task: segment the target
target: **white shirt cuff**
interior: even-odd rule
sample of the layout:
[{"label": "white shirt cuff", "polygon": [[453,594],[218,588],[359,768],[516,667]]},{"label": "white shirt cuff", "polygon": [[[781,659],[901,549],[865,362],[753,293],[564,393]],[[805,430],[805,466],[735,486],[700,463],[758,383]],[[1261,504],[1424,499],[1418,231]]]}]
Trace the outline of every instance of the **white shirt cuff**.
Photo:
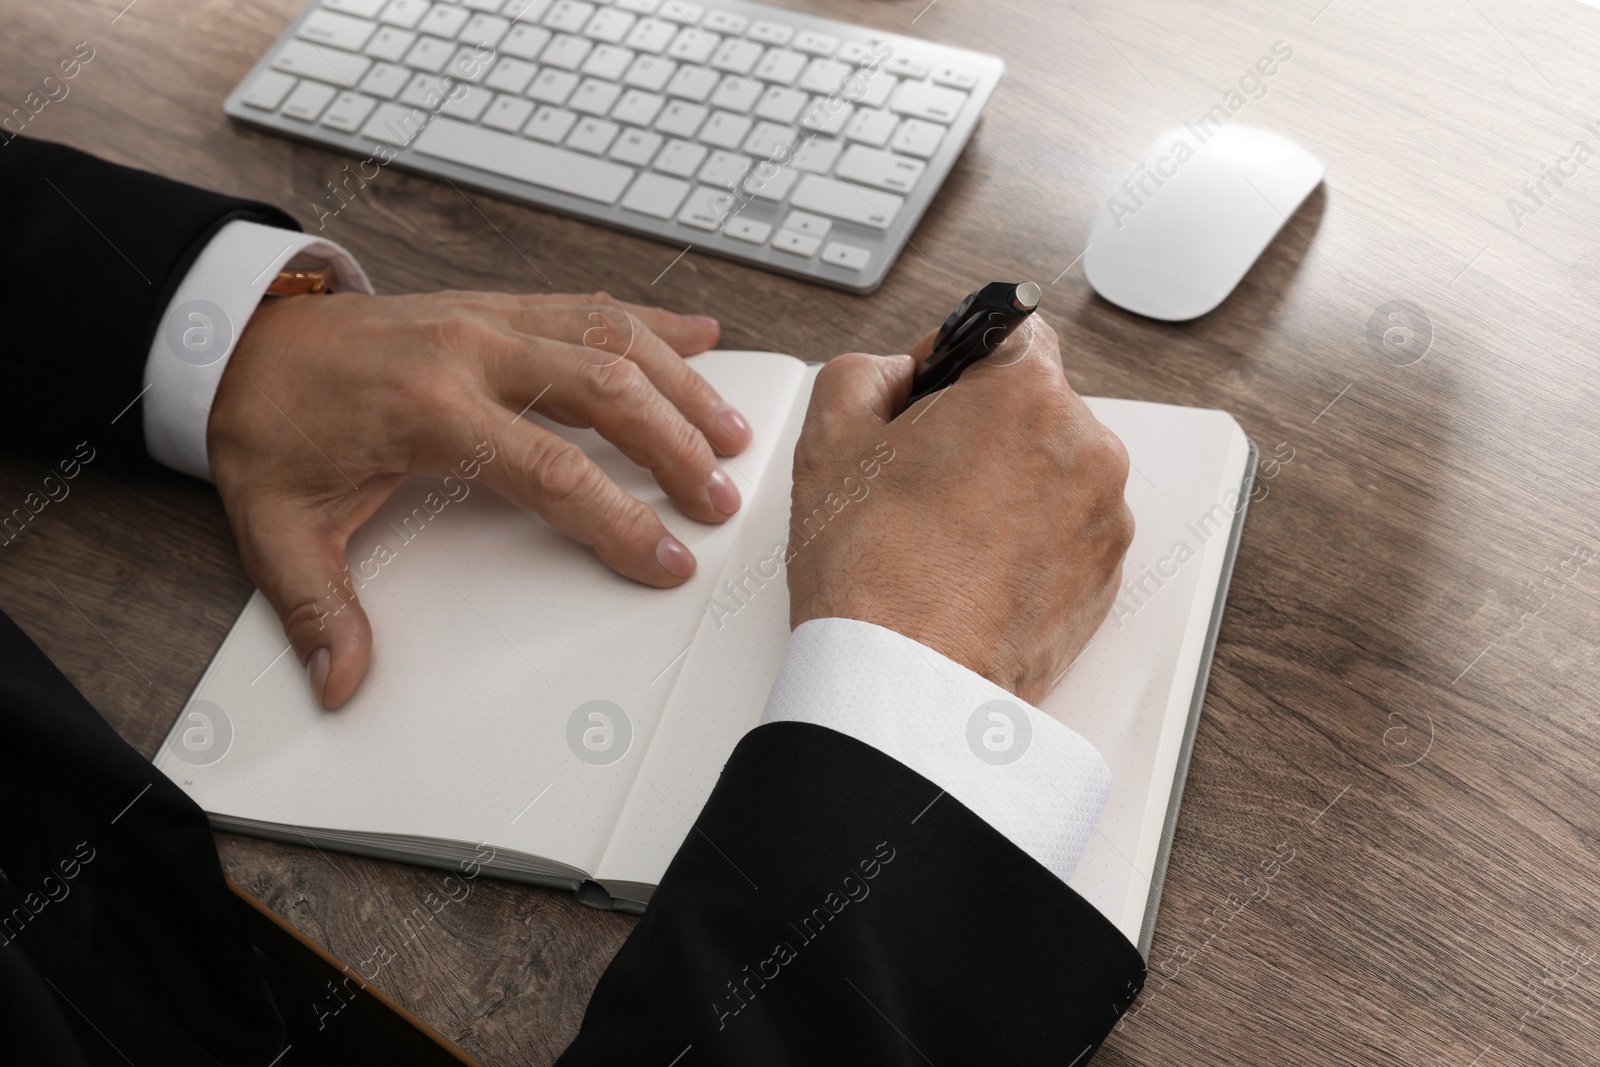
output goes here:
[{"label": "white shirt cuff", "polygon": [[316,236],[242,220],[228,222],[206,245],[176,290],[153,339],[145,368],[144,429],[147,449],[156,461],[195,477],[210,480],[206,441],[207,420],[217,386],[238,337],[277,273],[294,256],[301,253],[323,257],[338,275],[340,289],[372,293],[372,285],[355,259],[339,245]]},{"label": "white shirt cuff", "polygon": [[764,712],[763,723],[790,721],[822,725],[866,743],[929,779],[1065,882],[1070,878],[1110,797],[1112,773],[1097,749],[1079,734],[962,665],[893,630],[856,620],[830,618],[807,621],[793,632],[784,664]]}]

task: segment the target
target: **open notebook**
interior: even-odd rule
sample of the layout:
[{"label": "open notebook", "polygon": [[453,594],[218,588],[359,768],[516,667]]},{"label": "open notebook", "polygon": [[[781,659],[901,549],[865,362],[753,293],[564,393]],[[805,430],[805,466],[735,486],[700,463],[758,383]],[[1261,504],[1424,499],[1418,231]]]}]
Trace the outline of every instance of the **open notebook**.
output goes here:
[{"label": "open notebook", "polygon": [[[210,815],[216,828],[449,868],[477,858],[491,874],[574,889],[589,903],[640,910],[688,831],[740,736],[757,724],[786,648],[788,605],[778,547],[787,539],[792,454],[817,367],[777,353],[716,352],[694,357],[694,365],[757,429],[749,450],[725,463],[745,495],[743,509],[722,527],[703,526],[680,516],[651,479],[593,432],[551,427],[580,443],[621,486],[651,504],[700,560],[696,576],[674,591],[649,590],[612,574],[591,553],[468,478],[408,481],[350,541],[348,557],[376,635],[371,671],[352,701],[331,714],[316,706],[274,613],[259,593],[252,596],[155,759]],[[1129,584],[1115,611],[1042,707],[1096,743],[1116,776],[1111,800],[1072,885],[1145,948],[1254,461],[1254,447],[1224,412],[1092,398],[1089,406],[1125,441],[1135,467],[1126,491],[1138,528],[1124,571]]]}]

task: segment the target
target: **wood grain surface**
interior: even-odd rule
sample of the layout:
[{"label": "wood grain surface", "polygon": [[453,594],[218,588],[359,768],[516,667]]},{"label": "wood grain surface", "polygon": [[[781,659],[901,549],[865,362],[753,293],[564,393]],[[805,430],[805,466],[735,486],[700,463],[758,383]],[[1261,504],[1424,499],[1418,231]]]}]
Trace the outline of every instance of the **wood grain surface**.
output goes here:
[{"label": "wood grain surface", "polygon": [[[1197,741],[1144,993],[1097,1059],[1104,1064],[1566,1064],[1596,1061],[1600,1034],[1600,822],[1595,795],[1600,563],[1600,500],[1594,337],[1600,334],[1600,157],[1533,199],[1523,190],[1582,142],[1600,151],[1600,94],[1595,93],[1600,11],[1571,0],[1217,2],[788,0],[789,5],[1003,55],[1009,69],[974,139],[882,290],[861,299],[692,253],[664,273],[678,249],[388,171],[327,225],[387,293],[443,287],[593,290],[720,317],[727,345],[825,357],[844,350],[901,351],[974,286],[995,278],[1036,278],[1080,392],[1224,408],[1263,446],[1266,496],[1251,508]],[[92,467],[0,554],[0,608],[11,614],[140,752],[153,753],[250,590],[210,487],[175,475],[121,476]],[[230,124],[220,102],[299,8],[289,0],[0,0],[0,110],[10,111],[82,39],[96,58],[24,131],[192,182],[276,202],[308,224],[345,158]],[[1294,51],[1234,118],[1291,134],[1328,162],[1328,176],[1221,309],[1190,325],[1167,326],[1125,314],[1090,293],[1079,262],[1095,213],[1161,131],[1204,113],[1280,40]],[[632,920],[586,909],[559,894],[485,880],[397,952],[378,984],[485,1064],[549,1064],[575,1032],[589,991]],[[437,872],[223,835],[218,840],[229,874],[340,957],[365,959],[440,882]],[[1390,301],[1405,301],[1410,350],[1374,344],[1368,323]],[[37,463],[0,459],[0,500],[19,501],[46,473]],[[1009,910],[980,920],[1002,936],[1027,937],[1028,915]]]}]

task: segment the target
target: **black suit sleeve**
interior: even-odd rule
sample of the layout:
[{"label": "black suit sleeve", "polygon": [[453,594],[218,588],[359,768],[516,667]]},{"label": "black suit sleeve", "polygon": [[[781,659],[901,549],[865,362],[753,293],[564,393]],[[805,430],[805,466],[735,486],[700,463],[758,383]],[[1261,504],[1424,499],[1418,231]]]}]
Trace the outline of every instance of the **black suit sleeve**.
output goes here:
[{"label": "black suit sleeve", "polygon": [[784,722],[760,727],[742,741],[642,919],[602,978],[576,1040],[559,1062],[560,1067],[638,1063],[735,1065],[993,1063],[1082,1067],[1142,987],[1146,966],[1134,946],[1082,897],[936,785],[868,745],[819,726]]},{"label": "black suit sleeve", "polygon": [[226,196],[102,160],[71,148],[21,137],[0,140],[0,204],[5,205],[5,240],[0,242],[0,318],[7,340],[0,348],[0,394],[7,398],[0,416],[0,446],[53,459],[70,455],[76,442],[89,440],[98,452],[128,458],[143,456],[142,417],[137,406],[118,417],[143,390],[143,368],[159,320],[175,290],[207,241],[227,222],[239,218],[298,230],[295,220],[274,207]]}]

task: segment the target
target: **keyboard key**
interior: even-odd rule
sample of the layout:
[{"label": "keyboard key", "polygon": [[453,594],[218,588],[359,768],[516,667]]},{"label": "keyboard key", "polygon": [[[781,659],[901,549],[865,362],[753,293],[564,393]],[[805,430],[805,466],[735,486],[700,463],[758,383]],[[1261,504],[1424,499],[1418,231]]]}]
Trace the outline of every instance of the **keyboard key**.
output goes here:
[{"label": "keyboard key", "polygon": [[474,84],[481,83],[489,72],[495,51],[479,46],[460,46],[444,69],[445,73],[458,79]]},{"label": "keyboard key", "polygon": [[653,92],[659,92],[664,89],[676,69],[676,64],[671,61],[651,55],[642,55],[636,58],[623,77],[623,84]]},{"label": "keyboard key", "polygon": [[927,77],[931,65],[926,61],[918,58],[902,55],[894,55],[884,64],[884,68],[889,74],[919,80]]},{"label": "keyboard key", "polygon": [[341,132],[354,133],[359,129],[376,104],[375,100],[347,90],[338,94],[334,102],[321,117],[321,124]]},{"label": "keyboard key", "polygon": [[629,33],[624,43],[632,49],[653,54],[658,54],[665,50],[671,42],[677,30],[675,25],[662,19],[646,18],[637,22]]},{"label": "keyboard key", "polygon": [[934,66],[932,73],[932,80],[936,85],[965,91],[969,91],[977,87],[978,77],[976,73],[956,66],[946,65]]},{"label": "keyboard key", "polygon": [[698,136],[698,140],[713,147],[728,149],[735,149],[742,143],[753,124],[750,118],[719,111],[714,113],[701,129]]},{"label": "keyboard key", "polygon": [[625,166],[438,116],[427,124],[412,145],[418,153],[509,177],[559,192],[607,204],[614,204],[632,180],[635,171]]},{"label": "keyboard key", "polygon": [[822,262],[849,270],[859,271],[865,268],[870,260],[871,253],[866,249],[835,241],[829,243],[823,248],[821,258]]},{"label": "keyboard key", "polygon": [[444,79],[438,76],[418,73],[412,76],[400,94],[399,102],[404,105],[426,108],[431,111],[436,111],[443,106],[447,90]]},{"label": "keyboard key", "polygon": [[762,56],[763,50],[762,46],[748,39],[725,39],[714,52],[710,64],[713,69],[745,75],[750,73]]},{"label": "keyboard key", "polygon": [[771,160],[765,160],[753,167],[744,181],[743,189],[750,195],[758,199],[775,203],[784,201],[799,175],[792,168],[776,166]]},{"label": "keyboard key", "polygon": [[932,156],[940,143],[945,133],[945,126],[917,119],[906,119],[897,128],[889,144],[895,151],[926,159]]},{"label": "keyboard key", "polygon": [[497,97],[481,120],[483,125],[513,133],[520,131],[534,110],[534,105],[531,101],[510,95],[502,95]]},{"label": "keyboard key", "polygon": [[660,0],[616,0],[616,8],[638,14],[647,15],[654,13],[659,5]]},{"label": "keyboard key", "polygon": [[438,113],[469,121],[477,121],[492,101],[494,94],[485,89],[458,84],[453,92],[447,93],[445,103]]},{"label": "keyboard key", "polygon": [[802,128],[828,136],[837,136],[842,132],[855,110],[853,106],[836,97],[815,97],[812,105],[806,109],[801,118],[800,124]]},{"label": "keyboard key", "polygon": [[609,156],[614,160],[640,167],[647,166],[660,148],[663,138],[658,134],[642,130],[624,130],[613,146]]},{"label": "keyboard key", "polygon": [[580,121],[566,142],[566,146],[594,155],[602,155],[615,139],[621,128],[615,124],[598,118],[588,118]]},{"label": "keyboard key", "polygon": [[584,80],[569,100],[567,106],[578,112],[599,117],[608,114],[622,92],[622,87],[614,83],[590,78]]},{"label": "keyboard key", "polygon": [[304,41],[292,40],[283,44],[271,63],[273,68],[291,74],[308,77],[344,88],[353,87],[366,73],[372,64],[371,59],[328,47],[312,45]]},{"label": "keyboard key", "polygon": [[705,147],[682,140],[671,140],[661,151],[654,163],[655,170],[688,178],[697,172],[708,151]]},{"label": "keyboard key", "polygon": [[537,71],[536,64],[510,57],[500,59],[484,81],[486,86],[503,92],[521,95]]},{"label": "keyboard key", "polygon": [[417,35],[413,32],[389,26],[382,26],[372,37],[364,50],[365,54],[375,59],[398,63],[414,43]]},{"label": "keyboard key", "polygon": [[845,135],[847,139],[862,142],[875,147],[882,147],[886,144],[894,131],[898,121],[895,115],[886,111],[867,109],[862,109],[857,111],[846,126]]},{"label": "keyboard key", "polygon": [[873,56],[872,48],[868,44],[858,41],[852,41],[846,43],[839,48],[835,58],[854,67]]},{"label": "keyboard key", "polygon": [[479,13],[471,18],[458,36],[458,40],[465,44],[476,45],[492,49],[498,45],[511,27],[511,23],[507,19]]},{"label": "keyboard key", "polygon": [[318,10],[309,15],[298,27],[296,36],[315,43],[352,51],[360,51],[377,28],[373,22],[323,10]]},{"label": "keyboard key", "polygon": [[708,33],[696,27],[686,27],[681,29],[667,49],[667,55],[673,59],[692,64],[704,64],[714,52],[720,40],[718,35]]},{"label": "keyboard key", "polygon": [[815,56],[824,57],[833,55],[840,43],[837,37],[811,31],[801,31],[794,37],[793,46],[796,50]]},{"label": "keyboard key", "polygon": [[654,173],[643,173],[635,180],[622,201],[623,208],[664,220],[672,218],[691,188],[690,182]]},{"label": "keyboard key", "polygon": [[655,123],[656,129],[673,136],[685,138],[693,137],[709,113],[709,109],[701,105],[678,101],[671,101]]},{"label": "keyboard key", "polygon": [[701,5],[680,0],[664,0],[656,13],[660,18],[683,24],[690,25],[698,23],[705,13],[704,9]]},{"label": "keyboard key", "polygon": [[751,25],[748,32],[748,38],[768,45],[781,46],[786,45],[794,34],[793,29],[789,26],[762,20],[758,20]]},{"label": "keyboard key", "polygon": [[666,98],[660,95],[634,89],[626,91],[609,115],[614,120],[636,126],[647,127],[653,123],[666,102]]},{"label": "keyboard key", "polygon": [[761,93],[762,87],[759,83],[738,75],[730,74],[723,77],[709,102],[712,106],[726,110],[742,113],[748,112],[755,103]]},{"label": "keyboard key", "polygon": [[954,121],[968,99],[967,93],[961,91],[922,83],[907,82],[900,85],[894,93],[890,106],[891,110],[906,116],[948,124]]},{"label": "keyboard key", "polygon": [[797,132],[790,127],[769,122],[759,122],[744,141],[742,150],[752,155],[771,158],[777,149],[793,147]]},{"label": "keyboard key", "polygon": [[298,80],[287,74],[274,71],[267,71],[258,75],[243,96],[241,101],[246,105],[266,111],[274,111]]},{"label": "keyboard key", "polygon": [[407,68],[392,64],[381,63],[375,65],[360,85],[361,91],[387,99],[394,99],[410,80],[412,74]]},{"label": "keyboard key", "polygon": [[797,170],[820,174],[828,174],[843,148],[842,142],[822,137],[815,137],[804,141],[796,151],[791,164]]},{"label": "keyboard key", "polygon": [[593,47],[593,43],[583,38],[562,34],[555,37],[541,55],[540,60],[543,65],[576,71]]},{"label": "keyboard key", "polygon": [[[734,198],[731,194],[702,186],[694,191],[676,218],[679,223],[714,232],[722,226],[733,206]],[[670,4],[674,0],[665,0]]]},{"label": "keyboard key", "polygon": [[468,11],[456,5],[436,2],[416,27],[422,33],[453,40],[470,17]]},{"label": "keyboard key", "polygon": [[704,102],[719,82],[719,75],[708,68],[701,66],[684,66],[679,68],[672,78],[666,90],[668,94],[697,102]]},{"label": "keyboard key", "polygon": [[540,27],[519,24],[514,26],[500,44],[499,51],[503,54],[526,60],[531,60],[537,57],[549,43],[553,35],[547,30]]},{"label": "keyboard key", "polygon": [[842,91],[846,98],[865,107],[880,108],[884,105],[897,85],[898,79],[880,69],[866,78],[860,71],[853,76],[847,76]]},{"label": "keyboard key", "polygon": [[559,105],[564,103],[578,84],[577,76],[568,72],[554,69],[543,69],[535,78],[525,94],[530,98],[548,104]]},{"label": "keyboard key", "polygon": [[723,151],[713,151],[700,170],[698,176],[702,183],[726,189],[736,188],[751,165],[751,160],[739,154]]},{"label": "keyboard key", "polygon": [[593,15],[582,30],[583,35],[592,39],[611,44],[617,44],[623,41],[637,20],[635,15],[612,8],[602,8]]},{"label": "keyboard key", "polygon": [[409,67],[431,73],[439,73],[455,54],[455,45],[435,37],[425,36],[420,38],[404,57],[404,63]]},{"label": "keyboard key", "polygon": [[754,69],[755,76],[760,80],[791,87],[807,64],[806,58],[802,53],[777,48],[773,48],[766,52]]},{"label": "keyboard key", "polygon": [[430,8],[429,0],[392,0],[379,16],[379,21],[406,29],[414,29]]},{"label": "keyboard key", "polygon": [[836,166],[835,176],[842,180],[855,182],[899,193],[909,193],[915,186],[927,166],[922,161],[857,144],[850,147]]},{"label": "keyboard key", "polygon": [[596,9],[594,5],[583,0],[555,0],[542,24],[554,30],[574,34],[579,33],[588,22]]},{"label": "keyboard key", "polygon": [[831,220],[820,216],[798,211],[792,211],[784,221],[782,229],[817,238],[825,237],[831,229]]},{"label": "keyboard key", "polygon": [[792,207],[879,229],[885,229],[890,225],[904,201],[900,196],[878,192],[813,174],[807,174],[801,179],[790,198]]},{"label": "keyboard key", "polygon": [[770,86],[762,95],[755,107],[755,113],[757,117],[780,123],[789,124],[793,123],[809,99],[806,93],[780,86]]},{"label": "keyboard key", "polygon": [[540,107],[523,130],[523,135],[557,145],[564,140],[571,129],[577,122],[578,116],[572,112],[548,105]]},{"label": "keyboard key", "polygon": [[701,22],[703,28],[721,34],[742,34],[748,24],[748,19],[744,16],[724,11],[716,10],[706,15]]},{"label": "keyboard key", "polygon": [[504,0],[459,0],[464,6],[475,11],[488,12],[495,12],[499,10]]},{"label": "keyboard key", "polygon": [[403,146],[409,143],[432,118],[428,113],[416,108],[393,103],[380,103],[361,129],[359,136],[368,139],[390,145]]},{"label": "keyboard key", "polygon": [[728,237],[755,245],[764,244],[773,227],[767,223],[736,216],[727,221],[723,231]]},{"label": "keyboard key", "polygon": [[820,239],[786,230],[780,230],[773,239],[772,248],[805,258],[809,258],[816,253],[820,244]]},{"label": "keyboard key", "polygon": [[385,0],[324,0],[323,7],[327,10],[341,12],[364,18],[374,18],[383,7]]},{"label": "keyboard key", "polygon": [[808,92],[824,94],[833,93],[840,89],[846,76],[850,74],[854,68],[846,64],[824,58],[817,58],[807,64],[799,79],[798,88]]},{"label": "keyboard key", "polygon": [[602,44],[594,49],[582,65],[582,73],[614,82],[620,80],[634,58],[634,52],[616,45]]},{"label": "keyboard key", "polygon": [[543,16],[550,6],[551,0],[507,0],[499,13],[517,24],[534,24]]}]

